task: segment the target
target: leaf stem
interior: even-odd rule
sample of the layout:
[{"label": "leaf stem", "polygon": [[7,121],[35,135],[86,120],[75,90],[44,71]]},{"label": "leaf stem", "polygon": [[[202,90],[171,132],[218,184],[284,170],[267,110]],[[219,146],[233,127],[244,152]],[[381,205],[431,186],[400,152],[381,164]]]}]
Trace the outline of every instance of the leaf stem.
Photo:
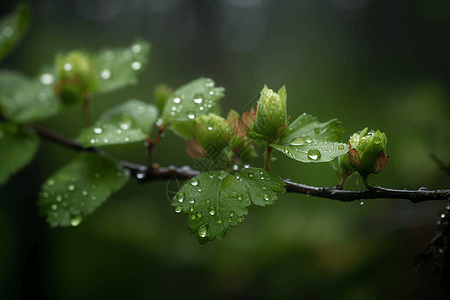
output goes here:
[{"label": "leaf stem", "polygon": [[90,95],[88,94],[84,94],[83,97],[83,102],[81,107],[81,111],[84,117],[85,121],[85,126],[87,127],[91,125],[90,110]]},{"label": "leaf stem", "polygon": [[264,169],[265,171],[269,171],[269,167],[271,158],[271,154],[273,150],[273,147],[270,146],[268,142],[266,148],[266,153]]},{"label": "leaf stem", "polygon": [[158,131],[156,136],[154,140],[152,141],[150,137],[147,138],[147,144],[148,142],[147,151],[147,167],[152,168],[153,159],[152,161],[153,152],[154,148],[156,147],[160,140],[163,135],[166,128],[165,124],[161,124],[163,125],[158,126]]}]

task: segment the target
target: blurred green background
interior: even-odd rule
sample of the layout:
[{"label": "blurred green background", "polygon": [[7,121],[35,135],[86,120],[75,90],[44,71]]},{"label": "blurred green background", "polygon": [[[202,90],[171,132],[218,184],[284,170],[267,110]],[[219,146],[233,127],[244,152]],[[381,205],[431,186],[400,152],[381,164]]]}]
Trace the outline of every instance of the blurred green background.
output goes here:
[{"label": "blurred green background", "polygon": [[[1,66],[35,77],[45,64],[51,64],[57,50],[83,49],[94,52],[106,46],[126,47],[141,35],[153,44],[150,65],[140,77],[140,84],[113,93],[97,96],[91,101],[94,120],[103,110],[131,98],[152,102],[154,85],[164,83],[175,88],[201,76],[210,77],[226,89],[226,98],[222,101],[224,113],[233,108],[241,112],[266,84],[274,90],[286,84],[288,95],[288,113],[294,117],[304,112],[316,115],[322,122],[337,117],[342,121],[346,132],[344,138],[366,126],[387,133],[391,160],[383,172],[370,178],[376,184],[393,188],[449,188],[450,180],[429,157],[431,153],[450,164],[449,87],[450,54],[447,42],[450,26],[450,1],[326,0],[215,0],[205,1],[183,0],[94,0],[70,1],[38,0],[31,3],[34,11],[33,23],[24,40]],[[405,200],[367,200],[363,205],[290,194],[282,195],[275,206],[265,208],[251,207],[244,223],[230,230],[224,239],[201,246],[187,229],[186,217],[176,214],[168,201],[167,192],[173,190],[177,183],[162,181],[139,185],[135,180],[115,194],[79,227],[50,229],[35,206],[40,185],[52,173],[78,154],[44,139],[35,160],[0,189],[0,299],[15,299],[29,297],[51,299],[151,299],[191,298],[210,299],[245,298],[274,299],[443,299],[437,276],[432,276],[432,261],[417,273],[412,269],[415,258],[427,246],[435,231],[438,214],[447,205],[439,201],[414,205]],[[280,154],[271,170],[285,178],[311,185],[334,186],[338,181],[328,164],[300,164]],[[186,153],[184,141],[168,131],[156,150],[155,159],[160,165],[197,165]],[[41,124],[69,137],[75,137],[84,125],[79,109],[73,108]],[[139,146],[114,151],[122,158],[145,164],[145,148]],[[17,2],[0,3],[0,16],[12,12]],[[345,188],[361,189],[351,180]],[[260,158],[254,160],[254,165],[263,166]]]}]

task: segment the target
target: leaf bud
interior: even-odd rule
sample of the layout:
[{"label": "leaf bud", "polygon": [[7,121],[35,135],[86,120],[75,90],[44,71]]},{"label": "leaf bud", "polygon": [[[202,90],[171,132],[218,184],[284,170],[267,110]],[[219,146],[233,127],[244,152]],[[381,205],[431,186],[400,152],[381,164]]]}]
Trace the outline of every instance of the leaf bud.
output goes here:
[{"label": "leaf bud", "polygon": [[257,108],[255,121],[252,127],[252,131],[257,135],[254,136],[264,136],[266,140],[271,141],[275,140],[278,135],[285,129],[287,120],[287,112],[286,108],[287,94],[284,86],[276,93],[265,85],[261,92],[261,96]]},{"label": "leaf bud", "polygon": [[90,58],[87,54],[80,51],[72,51],[65,55],[59,54],[56,58],[56,64],[58,68],[60,79],[56,84],[54,88],[56,94],[62,99],[63,103],[67,105],[78,104],[82,102],[83,95],[91,93],[95,90],[95,85],[94,72]]},{"label": "leaf bud", "polygon": [[364,128],[361,132],[353,134],[348,141],[350,149],[348,154],[342,156],[335,160],[332,165],[335,171],[342,176],[347,176],[354,171],[358,171],[362,176],[366,176],[370,174],[376,174],[382,171],[389,161],[389,155],[386,151],[387,138],[385,134],[379,131],[368,131],[368,128]]}]

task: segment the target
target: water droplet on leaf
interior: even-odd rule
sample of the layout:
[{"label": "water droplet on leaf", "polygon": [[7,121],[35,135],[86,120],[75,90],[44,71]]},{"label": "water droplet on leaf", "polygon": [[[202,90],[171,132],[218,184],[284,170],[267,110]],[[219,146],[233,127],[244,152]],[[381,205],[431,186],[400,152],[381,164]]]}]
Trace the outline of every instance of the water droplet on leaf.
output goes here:
[{"label": "water droplet on leaf", "polygon": [[307,156],[309,160],[314,160],[314,161],[319,159],[321,158],[321,154],[319,150],[315,149],[311,149],[307,152]]},{"label": "water droplet on leaf", "polygon": [[202,237],[206,237],[207,231],[207,229],[205,225],[203,225],[199,227],[198,232],[198,236],[204,238]]},{"label": "water droplet on leaf", "polygon": [[79,225],[82,221],[82,215],[79,213],[75,213],[70,216],[70,222],[71,226],[75,226],[74,227]]},{"label": "water droplet on leaf", "polygon": [[98,127],[96,128],[94,128],[94,133],[99,134],[101,134],[103,132],[102,128]]},{"label": "water droplet on leaf", "polygon": [[141,63],[136,61],[131,64],[131,68],[134,70],[139,70],[141,67]]},{"label": "water droplet on leaf", "polygon": [[193,186],[198,186],[199,182],[199,180],[198,179],[194,177],[194,178],[191,179],[190,184]]},{"label": "water droplet on leaf", "polygon": [[177,195],[177,201],[181,203],[184,201],[185,193],[183,192],[179,192]]},{"label": "water droplet on leaf", "polygon": [[214,206],[210,206],[208,210],[210,215],[212,216],[215,215],[215,207]]}]

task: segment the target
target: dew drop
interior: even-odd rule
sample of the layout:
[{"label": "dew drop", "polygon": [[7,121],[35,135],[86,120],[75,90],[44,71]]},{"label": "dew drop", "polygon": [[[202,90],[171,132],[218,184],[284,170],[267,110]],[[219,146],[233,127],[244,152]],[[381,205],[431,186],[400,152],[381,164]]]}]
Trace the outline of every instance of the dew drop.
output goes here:
[{"label": "dew drop", "polygon": [[340,144],[338,147],[339,150],[342,150],[346,147],[344,145]]},{"label": "dew drop", "polygon": [[52,210],[57,210],[57,208],[58,208],[56,204],[54,204],[51,206]]},{"label": "dew drop", "polygon": [[92,144],[93,144],[97,141],[95,139],[91,139],[90,142]]},{"label": "dew drop", "polygon": [[203,95],[201,94],[196,94],[194,97],[194,102],[198,104],[201,104],[203,101]]},{"label": "dew drop", "polygon": [[124,141],[128,142],[129,141],[129,137],[126,137],[125,136]]},{"label": "dew drop", "polygon": [[232,221],[232,219],[230,218],[228,218],[228,222],[231,223]]},{"label": "dew drop", "polygon": [[215,215],[215,211],[216,213],[215,208],[214,206],[210,206],[208,210],[208,211],[211,216]]},{"label": "dew drop", "polygon": [[122,130],[126,130],[130,129],[131,125],[131,122],[127,121],[123,122],[120,122],[119,125]]},{"label": "dew drop", "polygon": [[195,220],[196,219],[196,215],[194,214],[193,214],[190,216],[192,220]]},{"label": "dew drop", "polygon": [[305,138],[301,137],[297,138],[296,138],[292,140],[291,139],[290,145],[296,146],[299,145],[304,145],[306,142]]},{"label": "dew drop", "polygon": [[248,177],[253,178],[254,174],[253,176],[253,171],[249,171]]},{"label": "dew drop", "polygon": [[101,73],[101,77],[106,80],[110,78],[111,76],[111,71],[107,69],[103,70]]},{"label": "dew drop", "polygon": [[72,65],[70,63],[66,63],[63,68],[64,68],[65,71],[71,71],[72,69]]},{"label": "dew drop", "polygon": [[179,192],[177,195],[177,199],[179,203],[180,201],[180,203],[184,201],[184,196],[185,196],[183,192]]},{"label": "dew drop", "polygon": [[53,84],[53,83],[55,79],[53,75],[51,74],[45,73],[40,76],[40,82],[45,85],[49,85]]},{"label": "dew drop", "polygon": [[100,176],[100,174],[99,173],[95,173],[94,176],[95,178],[99,178]]},{"label": "dew drop", "polygon": [[70,191],[74,191],[75,189],[75,185],[73,184],[69,184],[68,187],[69,192]]},{"label": "dew drop", "polygon": [[240,202],[243,198],[242,194],[237,194],[237,198]]},{"label": "dew drop", "polygon": [[93,196],[90,198],[94,201],[98,198],[95,196]]},{"label": "dew drop", "polygon": [[364,201],[360,201],[360,205],[364,205]]},{"label": "dew drop", "polygon": [[142,49],[141,45],[137,44],[136,44],[132,46],[132,52],[138,54],[136,53],[140,53]]},{"label": "dew drop", "polygon": [[193,119],[195,118],[195,115],[193,111],[189,111],[187,117],[192,120]]},{"label": "dew drop", "polygon": [[222,224],[222,218],[219,218],[217,222],[220,224],[221,222]]},{"label": "dew drop", "polygon": [[314,130],[315,133],[320,133],[320,128],[319,127],[315,127]]},{"label": "dew drop", "polygon": [[263,197],[264,200],[266,201],[270,200],[270,195],[269,194],[265,194]]},{"label": "dew drop", "polygon": [[179,104],[181,101],[181,99],[179,97],[175,97],[173,100],[173,101],[175,104]]},{"label": "dew drop", "polygon": [[283,150],[285,154],[290,154],[290,152],[288,148],[284,148],[284,150]]},{"label": "dew drop", "polygon": [[317,160],[321,158],[321,154],[319,150],[315,149],[311,149],[307,152],[307,156],[309,160],[313,160],[313,161]]},{"label": "dew drop", "polygon": [[82,193],[83,196],[87,196],[88,195],[88,191],[87,190],[83,190]]},{"label": "dew drop", "polygon": [[230,211],[230,215],[231,217],[234,216],[235,211],[234,213],[234,211]]},{"label": "dew drop", "polygon": [[239,223],[242,223],[244,219],[242,217],[238,217],[238,219],[237,219]]},{"label": "dew drop", "polygon": [[207,229],[205,225],[203,225],[199,227],[198,232],[198,236],[203,238],[206,237],[207,231]]},{"label": "dew drop", "polygon": [[182,210],[182,206],[177,206],[175,209],[175,211],[176,213],[180,213],[183,209]]},{"label": "dew drop", "polygon": [[51,179],[50,180],[49,179],[47,183],[49,186],[53,186],[55,184],[55,180]]},{"label": "dew drop", "polygon": [[99,134],[101,134],[103,132],[102,128],[98,127],[94,128],[94,133]]},{"label": "dew drop", "polygon": [[421,187],[417,190],[422,191],[428,191],[428,188],[426,187]]},{"label": "dew drop", "polygon": [[70,216],[70,222],[71,226],[75,226],[74,227],[79,225],[82,221],[82,215],[79,213],[75,213]]},{"label": "dew drop", "polygon": [[199,180],[198,179],[194,177],[194,178],[191,179],[190,184],[193,186],[198,186],[199,184]]},{"label": "dew drop", "polygon": [[62,200],[62,196],[61,195],[57,195],[56,197],[56,201],[59,202],[63,201]]},{"label": "dew drop", "polygon": [[195,199],[194,198],[190,198],[192,199],[189,199],[189,203],[194,204],[195,203]]},{"label": "dew drop", "polygon": [[222,180],[227,176],[227,172],[223,170],[221,170],[218,176],[219,179]]},{"label": "dew drop", "polygon": [[141,67],[141,63],[136,61],[131,64],[131,68],[134,70],[139,70]]},{"label": "dew drop", "polygon": [[443,212],[440,216],[441,218],[445,218],[445,214]]}]

